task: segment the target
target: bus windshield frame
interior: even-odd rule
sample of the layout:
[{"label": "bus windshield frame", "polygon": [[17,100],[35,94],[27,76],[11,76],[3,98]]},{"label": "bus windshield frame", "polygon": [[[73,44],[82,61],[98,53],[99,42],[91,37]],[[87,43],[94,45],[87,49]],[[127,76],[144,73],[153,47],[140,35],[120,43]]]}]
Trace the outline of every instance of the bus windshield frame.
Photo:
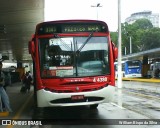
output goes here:
[{"label": "bus windshield frame", "polygon": [[44,37],[39,36],[38,41],[39,47],[40,63],[40,67],[41,77],[44,78],[56,78],[61,77],[65,78],[72,77],[78,77],[99,76],[106,75],[110,74],[109,50],[108,35],[103,33],[95,35],[97,32],[93,34],[89,33],[85,34],[83,33],[77,34],[79,33],[67,34],[53,34],[53,36],[49,36],[49,35]]}]

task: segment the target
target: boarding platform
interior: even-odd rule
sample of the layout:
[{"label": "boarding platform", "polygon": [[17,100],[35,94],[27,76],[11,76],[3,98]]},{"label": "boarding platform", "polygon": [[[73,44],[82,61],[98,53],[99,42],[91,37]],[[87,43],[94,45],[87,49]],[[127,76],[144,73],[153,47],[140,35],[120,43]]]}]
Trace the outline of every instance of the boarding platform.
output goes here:
[{"label": "boarding platform", "polygon": [[160,83],[160,78],[122,78],[123,81],[133,81],[146,82],[151,83],[149,82],[154,83]]}]

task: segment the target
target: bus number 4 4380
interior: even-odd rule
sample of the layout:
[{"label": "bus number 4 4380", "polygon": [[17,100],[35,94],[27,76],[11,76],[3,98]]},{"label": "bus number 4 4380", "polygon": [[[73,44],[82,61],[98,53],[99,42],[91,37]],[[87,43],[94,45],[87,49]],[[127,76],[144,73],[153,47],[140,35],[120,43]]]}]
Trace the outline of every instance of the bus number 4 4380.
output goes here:
[{"label": "bus number 4 4380", "polygon": [[107,81],[107,77],[97,77],[99,78],[95,78],[94,77],[93,82],[106,82]]}]

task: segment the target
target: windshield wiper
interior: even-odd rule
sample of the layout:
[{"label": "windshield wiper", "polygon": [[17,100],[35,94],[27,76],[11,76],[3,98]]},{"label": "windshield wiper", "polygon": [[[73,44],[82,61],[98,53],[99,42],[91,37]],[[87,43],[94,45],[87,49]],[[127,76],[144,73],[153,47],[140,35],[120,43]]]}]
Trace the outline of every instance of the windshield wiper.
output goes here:
[{"label": "windshield wiper", "polygon": [[71,47],[64,41],[56,34],[54,34],[54,37],[60,39],[61,42],[64,47],[70,51],[71,51]]},{"label": "windshield wiper", "polygon": [[93,33],[92,31],[86,40],[76,52],[76,53],[80,53],[84,46],[86,45],[93,35]]}]

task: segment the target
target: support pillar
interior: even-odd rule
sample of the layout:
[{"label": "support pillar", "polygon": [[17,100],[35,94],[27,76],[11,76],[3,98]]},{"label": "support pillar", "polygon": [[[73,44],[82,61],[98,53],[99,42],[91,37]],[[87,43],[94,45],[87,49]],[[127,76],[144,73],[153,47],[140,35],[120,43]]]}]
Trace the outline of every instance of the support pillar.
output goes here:
[{"label": "support pillar", "polygon": [[148,56],[146,55],[147,56],[143,56],[142,65],[142,76],[144,77],[148,77],[148,72],[150,67],[148,63]]}]

